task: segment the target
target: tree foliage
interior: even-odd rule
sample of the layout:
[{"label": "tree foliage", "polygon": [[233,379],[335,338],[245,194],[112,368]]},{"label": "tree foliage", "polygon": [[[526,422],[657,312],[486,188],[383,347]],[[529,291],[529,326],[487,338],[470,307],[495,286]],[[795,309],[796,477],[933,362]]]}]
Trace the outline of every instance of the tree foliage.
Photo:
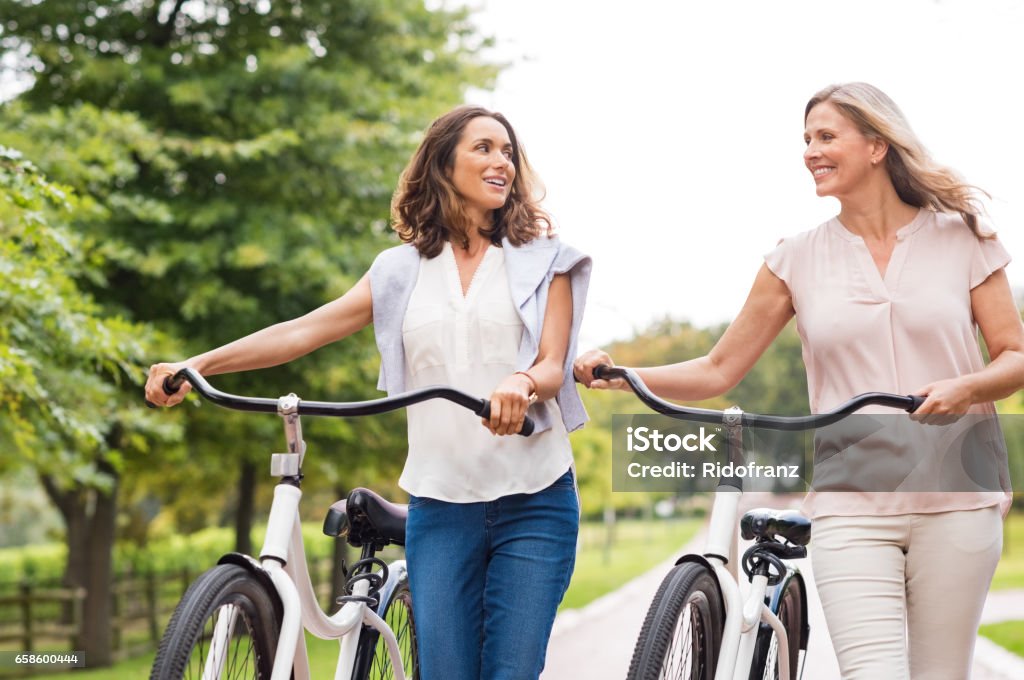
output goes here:
[{"label": "tree foliage", "polygon": [[[476,36],[465,11],[428,10],[418,0],[355,0],[339,2],[86,2],[6,2],[1,43],[7,52],[24,55],[18,64],[35,82],[7,112],[6,132],[58,179],[95,198],[98,219],[77,220],[76,228],[102,242],[107,261],[102,301],[135,320],[149,321],[184,341],[187,354],[203,351],[273,323],[298,316],[346,291],[365,271],[376,252],[392,243],[386,228],[389,200],[400,170],[429,120],[461,101],[467,86],[487,86],[495,71],[476,56],[484,42]],[[376,362],[371,334],[366,332],[292,365],[252,375],[218,377],[222,389],[270,396],[296,390],[311,398],[364,398],[374,394]],[[404,451],[400,423],[394,418],[372,423],[319,423],[306,429],[312,450],[331,454],[327,483],[340,462],[357,462],[372,476],[383,460],[392,477]],[[195,466],[222,471],[224,458],[266,449],[280,438],[276,422],[204,408],[190,409],[188,436]],[[177,469],[186,497],[190,488],[211,499],[211,489],[186,481]]]},{"label": "tree foliage", "polygon": [[50,182],[14,149],[0,147],[0,316],[5,320],[0,329],[0,446],[13,455],[3,456],[4,466],[25,462],[64,485],[83,483],[102,487],[108,480],[98,473],[94,462],[101,456],[120,462],[123,452],[109,450],[105,445],[106,436],[117,422],[127,429],[132,449],[144,452],[148,436],[155,434],[138,403],[125,401],[120,385],[137,385],[142,377],[138,361],[157,346],[158,336],[147,327],[116,316],[107,316],[92,296],[82,290],[75,280],[102,266],[102,254],[95,243],[69,229],[63,222],[75,210],[88,210],[89,200],[78,197],[70,188]]},{"label": "tree foliage", "polygon": [[[342,294],[364,273],[376,252],[393,243],[386,230],[389,200],[400,170],[428,121],[460,102],[467,87],[488,85],[495,71],[477,56],[482,45],[464,11],[429,10],[418,0],[342,0],[337,2],[174,0],[17,0],[2,3],[0,37],[4,65],[31,79],[31,87],[1,111],[0,136],[29,155],[46,173],[84,198],[67,220],[74,235],[94,245],[98,266],[69,275],[115,317],[156,326],[180,342],[175,352],[149,349],[131,355],[134,375],[153,361],[180,359],[308,311]],[[205,405],[186,409],[185,458],[166,448],[108,494],[102,526],[110,528],[116,490],[133,501],[155,497],[198,525],[217,519],[217,506],[233,502],[247,519],[251,483],[227,493],[225,471],[241,465],[243,481],[281,438],[276,420],[230,413]],[[365,333],[285,367],[252,375],[219,377],[215,384],[228,391],[269,396],[299,390],[305,397],[362,399],[374,394],[376,362],[371,333]],[[395,477],[404,451],[404,430],[394,418],[356,424],[335,421],[306,427],[313,465],[309,479],[337,489],[383,475]],[[82,495],[64,496],[47,487],[64,514],[82,510]],[[69,568],[87,544],[70,536],[90,537],[69,524]],[[108,449],[131,439],[133,428],[119,427],[106,435]],[[136,401],[142,396],[122,383],[103,386]],[[174,421],[166,414],[140,416],[151,428]],[[83,448],[68,448],[69,468],[88,458]],[[110,530],[91,546],[92,553],[109,553]],[[108,628],[101,617],[92,621],[92,628]]]},{"label": "tree foliage", "polygon": [[172,421],[157,424],[141,414],[141,404],[126,397],[125,385],[141,382],[140,358],[156,350],[159,337],[146,326],[105,314],[95,300],[78,286],[77,278],[86,279],[103,265],[102,254],[91,241],[57,221],[63,216],[91,213],[92,201],[78,198],[68,189],[49,182],[16,152],[0,146],[0,311],[5,322],[0,329],[0,428],[0,446],[14,454],[3,459],[6,466],[33,465],[47,493],[65,519],[68,554],[64,582],[70,587],[86,587],[81,644],[101,666],[110,661],[110,561],[115,529],[118,482],[128,464],[139,459]]}]

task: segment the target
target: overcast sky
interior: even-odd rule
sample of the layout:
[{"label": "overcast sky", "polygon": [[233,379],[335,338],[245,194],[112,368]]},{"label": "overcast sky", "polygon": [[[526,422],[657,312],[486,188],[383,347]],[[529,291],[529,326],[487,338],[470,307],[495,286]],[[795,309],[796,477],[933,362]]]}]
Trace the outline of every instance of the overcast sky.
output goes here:
[{"label": "overcast sky", "polygon": [[950,165],[994,196],[988,210],[1008,250],[1018,258],[1007,270],[1014,287],[1024,286],[1024,136],[1021,132],[1021,91],[1024,75],[1024,3],[999,0],[730,1],[726,2],[491,0],[479,2],[476,24],[498,40],[493,56],[510,63],[494,92],[472,94],[471,101],[502,111],[510,118],[548,189],[546,205],[557,218],[563,238],[594,256],[595,266],[582,343],[589,347],[621,336],[667,314],[703,325],[732,319],[741,306],[764,254],[783,236],[813,228],[838,212],[838,201],[816,197],[810,175],[803,166],[803,106],[814,92],[830,83],[863,79],[880,87],[895,99],[937,161]]},{"label": "overcast sky", "polygon": [[[1008,250],[1019,259],[1007,268],[1012,285],[1024,288],[1024,139],[1020,125],[1024,65],[1024,3],[1013,0],[740,0],[691,2],[663,0],[471,0],[478,27],[498,41],[490,57],[508,64],[493,92],[472,92],[470,100],[501,111],[511,119],[547,189],[546,207],[554,214],[564,239],[594,256],[595,268],[581,344],[588,347],[626,336],[665,314],[702,325],[731,320],[739,309],[765,253],[783,236],[813,228],[839,211],[836,200],[816,198],[811,177],[802,164],[802,107],[813,93],[829,83],[863,79],[880,87],[896,100],[934,156],[992,194],[989,212]],[[432,4],[464,5],[465,0],[427,0]]]}]

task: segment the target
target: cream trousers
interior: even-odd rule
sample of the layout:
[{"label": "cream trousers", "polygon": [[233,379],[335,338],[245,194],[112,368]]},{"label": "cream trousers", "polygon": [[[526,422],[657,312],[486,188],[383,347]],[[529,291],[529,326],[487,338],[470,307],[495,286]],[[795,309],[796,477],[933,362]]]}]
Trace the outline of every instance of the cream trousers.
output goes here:
[{"label": "cream trousers", "polygon": [[887,516],[828,516],[814,519],[811,549],[814,577],[824,610],[829,633],[838,658],[843,680],[965,680],[969,678],[976,634],[985,598],[1002,549],[1002,521],[997,505],[976,510]]}]

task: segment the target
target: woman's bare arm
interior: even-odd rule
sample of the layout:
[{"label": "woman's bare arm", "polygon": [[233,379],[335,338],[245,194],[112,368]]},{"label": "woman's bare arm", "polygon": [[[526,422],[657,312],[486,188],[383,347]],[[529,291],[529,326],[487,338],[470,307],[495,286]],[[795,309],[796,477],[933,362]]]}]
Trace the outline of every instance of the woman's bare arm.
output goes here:
[{"label": "woman's bare arm", "polygon": [[[653,392],[664,398],[686,401],[698,401],[723,394],[739,383],[795,313],[787,285],[763,264],[755,279],[748,297],[739,314],[709,353],[704,356],[675,364],[637,369],[639,375]],[[609,381],[593,379],[592,371],[596,365],[613,361],[607,354],[598,350],[593,350],[577,358],[574,368],[577,379],[589,387],[599,389],[629,389],[620,378]]]}]

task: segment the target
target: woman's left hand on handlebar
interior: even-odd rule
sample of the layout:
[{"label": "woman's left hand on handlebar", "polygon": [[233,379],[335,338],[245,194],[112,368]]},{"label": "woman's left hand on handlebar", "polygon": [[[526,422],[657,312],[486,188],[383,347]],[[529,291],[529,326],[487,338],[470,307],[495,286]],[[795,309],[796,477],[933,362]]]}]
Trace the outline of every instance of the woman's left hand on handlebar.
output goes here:
[{"label": "woman's left hand on handlebar", "polygon": [[490,419],[480,421],[492,434],[501,435],[508,435],[517,434],[522,427],[527,410],[531,402],[530,397],[532,385],[529,379],[521,374],[513,374],[503,380],[492,394],[490,399],[491,413]]},{"label": "woman's left hand on handlebar", "polygon": [[147,401],[159,406],[171,407],[176,405],[182,401],[191,389],[191,385],[187,381],[173,394],[169,395],[164,392],[163,385],[165,379],[175,374],[179,370],[188,366],[187,362],[179,362],[175,363],[158,363],[151,366],[145,387],[145,396]]},{"label": "woman's left hand on handlebar", "polygon": [[582,353],[573,363],[574,378],[588,388],[593,389],[628,389],[626,382],[621,378],[615,378],[608,380],[596,379],[593,374],[594,369],[600,365],[614,366],[614,360],[604,351],[595,349]]},{"label": "woman's left hand on handlebar", "polygon": [[913,420],[927,424],[938,425],[945,425],[954,422],[967,413],[973,402],[970,391],[962,378],[956,378],[938,381],[925,386],[913,394],[926,397],[925,402],[910,416]]}]

